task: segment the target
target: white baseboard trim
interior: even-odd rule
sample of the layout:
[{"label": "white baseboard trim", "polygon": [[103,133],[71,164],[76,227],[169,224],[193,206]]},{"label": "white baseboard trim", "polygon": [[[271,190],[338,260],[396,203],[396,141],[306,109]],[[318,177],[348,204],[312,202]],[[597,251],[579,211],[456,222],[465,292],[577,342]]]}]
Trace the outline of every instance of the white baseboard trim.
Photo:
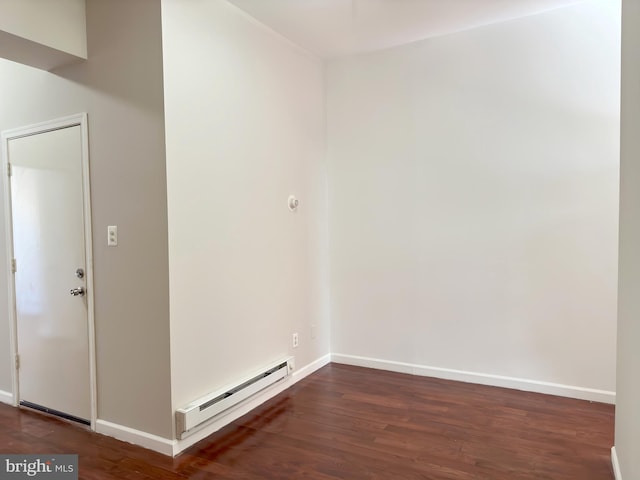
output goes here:
[{"label": "white baseboard trim", "polygon": [[615,480],[622,480],[622,475],[621,473],[615,446],[611,448],[611,459]]},{"label": "white baseboard trim", "polygon": [[279,394],[307,376],[326,365],[331,361],[331,355],[327,354],[318,359],[294,371],[291,376],[280,382],[275,384],[261,392],[257,395],[231,409],[209,422],[204,424],[196,431],[188,437],[175,442],[172,455],[177,455],[194,444],[207,437]]},{"label": "white baseboard trim", "polygon": [[331,354],[327,354],[301,368],[294,371],[292,375],[295,383],[301,380],[321,368],[325,366],[331,362]]},{"label": "white baseboard trim", "polygon": [[105,435],[130,443],[144,447],[169,456],[173,455],[176,441],[168,439],[128,427],[103,420],[97,419],[95,432]]},{"label": "white baseboard trim", "polygon": [[[230,410],[210,423],[206,424],[187,438],[180,440],[171,440],[128,427],[100,419],[96,420],[96,432],[130,443],[144,447],[169,456],[174,456],[232,422],[288,388],[325,365],[331,361],[331,355],[327,354],[305,366],[296,370],[285,381],[275,384],[249,400]],[[13,398],[10,394],[11,403]]]},{"label": "white baseboard trim", "polygon": [[615,392],[587,388],[513,377],[428,366],[350,355],[334,354],[330,355],[333,362],[410,374],[465,382],[527,391],[605,403],[615,404]]},{"label": "white baseboard trim", "polygon": [[0,390],[0,403],[3,403],[11,405],[15,405],[14,398],[13,394],[12,393]]}]

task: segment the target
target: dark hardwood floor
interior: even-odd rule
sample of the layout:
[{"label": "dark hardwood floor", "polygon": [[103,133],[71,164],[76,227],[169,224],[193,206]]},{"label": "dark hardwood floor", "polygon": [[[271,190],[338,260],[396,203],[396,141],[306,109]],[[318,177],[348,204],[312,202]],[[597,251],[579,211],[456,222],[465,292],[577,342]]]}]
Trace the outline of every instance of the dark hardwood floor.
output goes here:
[{"label": "dark hardwood floor", "polygon": [[358,479],[505,480],[528,479],[581,480],[613,480],[609,457],[613,438],[614,406],[563,398],[340,365],[330,364],[293,387],[174,459],[100,435],[58,419],[27,410],[0,405],[0,453],[79,453],[81,479],[324,479]]}]

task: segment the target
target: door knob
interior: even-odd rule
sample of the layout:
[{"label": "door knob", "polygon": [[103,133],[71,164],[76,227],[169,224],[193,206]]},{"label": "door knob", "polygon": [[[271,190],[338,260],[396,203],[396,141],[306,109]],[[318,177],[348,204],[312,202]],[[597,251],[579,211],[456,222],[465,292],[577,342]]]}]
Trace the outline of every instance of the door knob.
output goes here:
[{"label": "door knob", "polygon": [[85,291],[84,287],[78,287],[70,290],[70,294],[73,296],[83,296],[85,295]]}]

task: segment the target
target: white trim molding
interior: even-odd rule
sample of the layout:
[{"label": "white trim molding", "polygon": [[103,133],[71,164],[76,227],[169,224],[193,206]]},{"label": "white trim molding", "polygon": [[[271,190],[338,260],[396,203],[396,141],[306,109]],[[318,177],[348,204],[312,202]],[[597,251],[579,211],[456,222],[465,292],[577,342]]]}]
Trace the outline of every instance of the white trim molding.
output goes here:
[{"label": "white trim molding", "polygon": [[299,369],[294,370],[292,375],[294,382],[292,383],[296,383],[321,368],[325,366],[331,362],[331,354],[327,354]]},{"label": "white trim molding", "polygon": [[11,405],[15,405],[14,396],[12,393],[0,390],[0,403],[3,403]]},{"label": "white trim molding", "polygon": [[620,469],[619,463],[615,446],[613,446],[611,450],[611,459],[614,476],[615,480],[622,480],[622,475]]},{"label": "white trim molding", "polygon": [[158,452],[169,456],[173,455],[176,441],[168,439],[142,431],[103,420],[99,419],[96,422],[95,432],[108,436]]},{"label": "white trim molding", "polygon": [[172,440],[128,427],[99,419],[96,422],[95,432],[105,435],[152,450],[168,456],[175,456],[194,444],[219,430],[290,387],[307,376],[331,362],[331,355],[327,354],[295,371],[283,381],[275,384],[216,418],[205,424],[188,437],[181,440]]},{"label": "white trim molding", "polygon": [[527,379],[475,372],[428,366],[343,354],[331,354],[332,362],[338,363],[430,377],[506,388],[573,398],[611,404],[615,404],[615,392]]}]

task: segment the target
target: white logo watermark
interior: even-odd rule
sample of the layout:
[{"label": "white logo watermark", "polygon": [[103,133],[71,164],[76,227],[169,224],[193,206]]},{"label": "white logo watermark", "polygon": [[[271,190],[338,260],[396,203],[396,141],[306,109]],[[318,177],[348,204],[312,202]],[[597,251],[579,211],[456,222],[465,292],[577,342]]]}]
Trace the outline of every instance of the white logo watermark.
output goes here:
[{"label": "white logo watermark", "polygon": [[4,455],[0,454],[0,480],[10,479],[13,480],[35,478],[40,478],[44,477],[51,480],[78,480],[78,455]]},{"label": "white logo watermark", "polygon": [[25,473],[30,477],[34,476],[38,473],[52,473],[53,471],[51,461],[44,462],[38,458],[35,462],[29,462],[25,459],[20,463],[13,462],[6,458],[6,473]]}]

